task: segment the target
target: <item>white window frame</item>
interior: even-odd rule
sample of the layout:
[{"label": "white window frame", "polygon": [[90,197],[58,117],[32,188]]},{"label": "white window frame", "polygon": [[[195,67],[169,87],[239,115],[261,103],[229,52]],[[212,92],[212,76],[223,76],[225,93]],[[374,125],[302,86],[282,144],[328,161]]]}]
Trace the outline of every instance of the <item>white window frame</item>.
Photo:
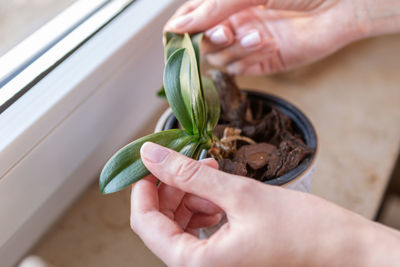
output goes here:
[{"label": "white window frame", "polygon": [[128,6],[136,1],[132,0],[79,0],[26,39],[6,54],[0,58],[0,112],[9,106],[18,96],[29,88],[39,78],[53,68],[94,34]]},{"label": "white window frame", "polygon": [[0,252],[1,266],[7,267],[15,264],[49,227],[98,175],[103,165],[114,152],[142,131],[143,125],[155,120],[154,115],[166,105],[154,95],[162,83],[163,59],[163,50],[161,40],[162,27],[171,14],[185,0],[138,0],[42,79],[33,87],[0,115]]},{"label": "white window frame", "polygon": [[[29,36],[15,46],[5,54],[0,57],[0,81],[2,81],[14,73],[19,69],[41,53],[44,50],[50,46],[68,32],[81,23],[81,21],[100,8],[108,1],[106,0],[78,0],[62,12]],[[2,102],[0,96],[0,104]]]}]

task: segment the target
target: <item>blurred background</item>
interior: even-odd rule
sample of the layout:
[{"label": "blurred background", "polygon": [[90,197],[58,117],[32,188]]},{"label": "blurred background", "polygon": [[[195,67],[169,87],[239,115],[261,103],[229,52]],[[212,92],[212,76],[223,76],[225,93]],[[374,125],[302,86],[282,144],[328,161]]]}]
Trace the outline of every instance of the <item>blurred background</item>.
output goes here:
[{"label": "blurred background", "polygon": [[[399,128],[400,84],[398,80],[400,35],[381,37],[363,41],[349,46],[330,57],[318,63],[287,74],[259,78],[239,77],[239,85],[259,89],[267,87],[270,92],[276,93],[291,100],[309,115],[319,134],[320,142],[320,156],[312,193],[319,195],[365,216],[400,230],[400,161],[398,157],[400,135]],[[113,195],[101,196],[95,177],[92,185],[74,203],[31,250],[27,255],[35,255],[41,258],[30,258],[19,266],[42,266],[44,261],[50,266],[164,266],[161,262],[147,249],[129,227],[129,189]],[[0,0],[0,57],[17,44],[73,3],[76,0]],[[341,103],[341,108],[347,108],[357,118],[346,123],[344,119],[332,120],[332,113],[322,107],[329,107],[332,102]],[[143,127],[143,133],[152,132],[158,116]],[[339,89],[341,82],[351,84],[352,94],[346,89]],[[384,169],[374,166],[383,161],[396,162],[396,164],[388,164]],[[370,109],[383,113],[381,118],[367,113]],[[365,77],[375,74],[373,82],[365,85]],[[368,123],[368,127],[360,129],[359,125],[365,125],[366,121],[375,120],[375,126]],[[380,102],[375,106],[365,107],[366,103],[373,103]],[[388,138],[380,131],[387,132],[393,131]],[[380,153],[381,149],[389,148],[389,153]],[[356,150],[357,145],[370,147]],[[364,137],[372,135],[371,139]]]},{"label": "blurred background", "polygon": [[0,56],[1,56],[36,30],[38,29],[74,2],[77,0],[9,0],[11,1],[1,0],[0,3]]}]

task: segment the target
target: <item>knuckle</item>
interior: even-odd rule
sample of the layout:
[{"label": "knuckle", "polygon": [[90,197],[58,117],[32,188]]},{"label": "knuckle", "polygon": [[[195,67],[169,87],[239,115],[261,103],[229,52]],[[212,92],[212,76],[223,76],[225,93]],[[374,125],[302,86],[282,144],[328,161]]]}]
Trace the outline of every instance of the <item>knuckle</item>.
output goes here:
[{"label": "knuckle", "polygon": [[238,195],[249,196],[253,195],[255,191],[255,187],[253,183],[249,181],[243,181],[239,183],[238,184],[236,188],[236,192]]},{"label": "knuckle", "polygon": [[185,183],[189,181],[194,177],[197,176],[200,171],[202,167],[202,164],[196,161],[192,160],[187,160],[189,161],[186,161],[180,165],[179,165],[176,173],[178,178],[183,182]]},{"label": "knuckle", "polygon": [[247,210],[247,211],[252,207],[252,203],[259,197],[258,187],[257,184],[261,182],[255,181],[255,182],[244,180],[236,184],[235,188],[232,189],[232,193],[237,196],[247,196],[244,198],[240,197],[232,198],[231,201],[231,205],[236,209],[242,210]]}]

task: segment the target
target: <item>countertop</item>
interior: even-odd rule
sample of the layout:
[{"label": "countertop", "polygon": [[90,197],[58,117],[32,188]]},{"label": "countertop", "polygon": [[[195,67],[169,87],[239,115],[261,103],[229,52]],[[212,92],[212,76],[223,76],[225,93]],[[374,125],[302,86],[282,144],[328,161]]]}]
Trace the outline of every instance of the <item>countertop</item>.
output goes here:
[{"label": "countertop", "polygon": [[[289,73],[268,77],[238,77],[241,86],[275,94],[288,100],[301,109],[311,120],[317,130],[319,141],[318,163],[311,192],[371,219],[375,216],[378,207],[400,148],[400,34],[367,40],[353,44],[322,61]],[[42,257],[55,266],[159,266],[163,264],[151,254],[129,228],[129,192],[126,191],[106,197],[102,196],[95,183],[70,209],[31,252]]]},{"label": "countertop", "polygon": [[311,192],[371,219],[375,216],[398,154],[400,145],[400,35],[371,39],[353,44],[324,60],[312,65],[287,74],[279,75],[272,77],[239,77],[239,83],[242,88],[253,88],[257,90],[272,93],[287,99],[299,108],[309,117],[317,131],[319,142],[318,162]]}]

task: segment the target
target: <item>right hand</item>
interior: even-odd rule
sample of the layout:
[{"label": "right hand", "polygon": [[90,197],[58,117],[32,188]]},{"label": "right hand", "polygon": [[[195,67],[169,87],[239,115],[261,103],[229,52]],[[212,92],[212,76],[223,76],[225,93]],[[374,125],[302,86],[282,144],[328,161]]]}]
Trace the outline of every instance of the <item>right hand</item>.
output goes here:
[{"label": "right hand", "polygon": [[[248,178],[232,175],[216,170],[210,162],[206,164],[195,161],[167,148],[151,143],[145,143],[141,150],[142,160],[152,175],[137,182],[132,192],[131,217],[131,226],[149,248],[169,266],[329,266],[399,266],[400,234],[390,229],[368,221],[362,217],[312,195],[294,191],[275,186],[270,186]],[[197,226],[202,228],[199,218],[207,219],[207,226],[211,222],[216,223],[214,214],[218,211],[217,205],[225,211],[228,221],[210,239],[200,240],[194,234],[195,224],[188,228],[184,225],[197,215]],[[185,192],[190,195],[199,197],[191,208],[187,208],[184,217],[179,207],[185,206],[185,195],[178,192]],[[167,188],[157,187],[158,178]],[[179,193],[165,194],[166,191]]]},{"label": "right hand", "polygon": [[358,13],[363,7],[363,1],[333,0],[191,0],[183,5],[174,15],[166,25],[164,30],[182,33],[187,32],[192,33],[202,31],[206,31],[206,36],[202,51],[207,54],[207,58],[210,64],[219,67],[225,67],[227,72],[234,74],[269,74],[289,70],[313,62],[334,52],[345,45],[364,36],[364,24]]}]

